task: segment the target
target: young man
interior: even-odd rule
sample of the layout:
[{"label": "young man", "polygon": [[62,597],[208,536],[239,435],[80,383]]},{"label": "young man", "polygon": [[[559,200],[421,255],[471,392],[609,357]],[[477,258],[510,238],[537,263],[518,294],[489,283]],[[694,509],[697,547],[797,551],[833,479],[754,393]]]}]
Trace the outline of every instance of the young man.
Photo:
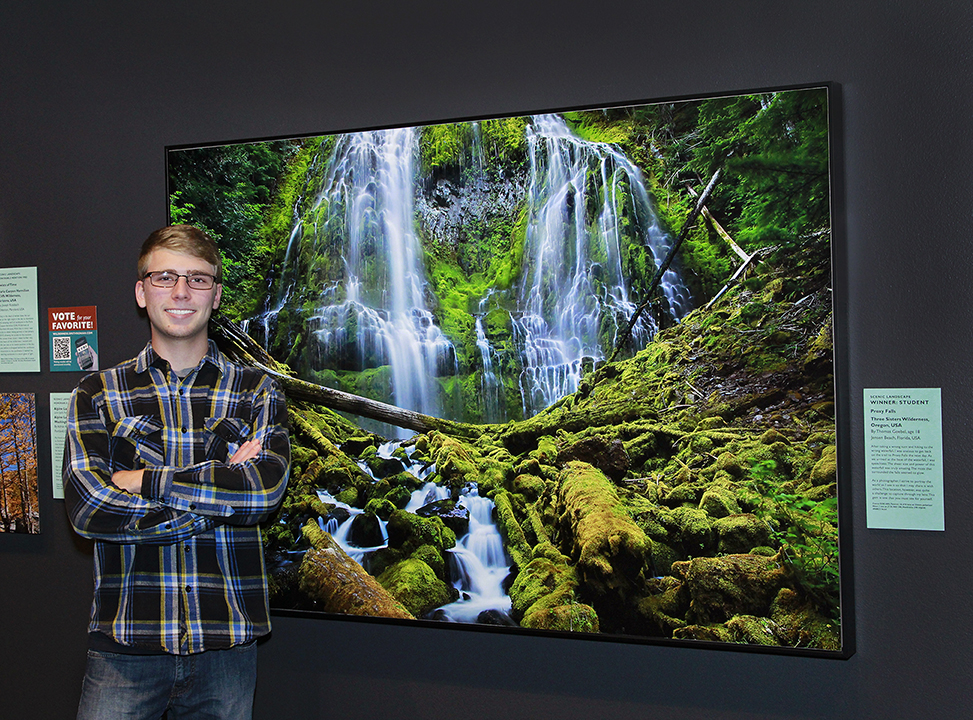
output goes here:
[{"label": "young man", "polygon": [[152,338],[139,356],[112,369],[86,376],[75,391],[69,409],[64,477],[65,505],[72,524],[81,536],[95,540],[94,599],[90,623],[88,662],[78,717],[84,720],[124,718],[184,718],[251,718],[256,670],[256,638],[270,631],[266,576],[258,523],[267,518],[283,499],[289,470],[289,446],[284,398],[273,381],[260,371],[231,363],[208,337],[208,320],[222,299],[221,260],[214,242],[201,230],[185,225],[162,228],[151,234],[142,246],[135,289],[136,302],[148,315]]}]

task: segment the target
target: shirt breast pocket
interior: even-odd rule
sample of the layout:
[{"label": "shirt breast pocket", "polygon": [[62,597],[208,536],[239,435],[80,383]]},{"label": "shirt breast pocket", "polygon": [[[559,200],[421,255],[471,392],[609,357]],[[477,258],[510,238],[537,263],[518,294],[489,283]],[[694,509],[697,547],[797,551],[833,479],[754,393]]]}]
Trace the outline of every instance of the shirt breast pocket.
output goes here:
[{"label": "shirt breast pocket", "polygon": [[160,418],[147,415],[122,417],[112,429],[112,464],[114,469],[137,469],[165,465],[162,434],[163,426]]},{"label": "shirt breast pocket", "polygon": [[205,436],[205,459],[225,462],[238,449],[241,444],[250,438],[252,432],[248,423],[241,418],[223,417],[205,418],[205,425],[207,432]]}]

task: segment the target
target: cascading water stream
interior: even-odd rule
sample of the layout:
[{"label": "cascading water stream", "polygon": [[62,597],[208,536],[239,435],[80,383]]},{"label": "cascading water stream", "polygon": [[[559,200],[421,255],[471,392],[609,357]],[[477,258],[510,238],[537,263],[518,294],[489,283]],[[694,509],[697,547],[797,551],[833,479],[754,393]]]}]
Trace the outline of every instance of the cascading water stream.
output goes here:
[{"label": "cascading water stream", "polygon": [[[295,282],[292,259],[293,249],[303,231],[303,223],[296,210],[303,198],[299,197],[295,203],[294,222],[287,244],[283,261],[281,265],[281,276],[278,280],[277,285],[276,299],[272,307],[268,307],[254,317],[248,318],[242,322],[242,330],[264,344],[264,348],[269,350],[276,321],[279,314],[287,305],[291,299]],[[254,333],[254,327],[260,328],[261,334]],[[265,302],[265,306],[269,304],[269,296]]]},{"label": "cascading water stream", "polygon": [[[582,140],[571,133],[563,119],[555,115],[534,116],[528,135],[531,167],[524,278],[520,288],[519,311],[514,318],[514,332],[524,360],[521,381],[524,415],[530,416],[578,388],[583,358],[599,359],[635,310],[622,269],[623,215],[627,210],[639,232],[637,240],[650,249],[658,267],[668,247],[669,238],[659,227],[639,170],[611,145]],[[661,283],[672,316],[679,320],[689,309],[689,294],[674,271],[667,272]],[[634,333],[636,342],[642,344],[656,329],[648,319],[641,320]]]},{"label": "cascading water stream", "polygon": [[337,500],[324,490],[318,490],[318,496],[323,502],[331,504],[348,512],[348,517],[342,521],[330,517],[326,522],[321,516],[317,520],[319,527],[325,532],[330,533],[337,544],[354,560],[362,565],[365,558],[368,554],[387,547],[388,537],[386,523],[380,520],[378,522],[383,542],[382,544],[364,547],[352,543],[349,538],[356,519],[364,511]]},{"label": "cascading water stream", "polygon": [[494,503],[488,498],[480,497],[476,487],[470,487],[457,502],[470,512],[469,531],[450,552],[453,556],[456,579],[454,585],[460,592],[460,600],[440,608],[436,616],[455,622],[476,622],[483,612],[494,611],[507,615],[511,608],[511,600],[503,588],[503,584],[510,571],[510,563],[507,557],[500,534],[492,518]]},{"label": "cascading water stream", "polygon": [[[483,611],[496,611],[507,617],[512,603],[502,586],[511,567],[499,531],[493,520],[494,502],[488,498],[480,497],[476,485],[470,485],[463,491],[456,504],[466,509],[469,517],[468,530],[449,551],[453,567],[454,585],[460,593],[460,599],[435,610],[433,616],[439,619],[458,622],[476,622]],[[375,517],[381,542],[368,546],[361,546],[352,540],[354,525],[365,512],[338,500],[325,490],[318,489],[317,494],[321,501],[340,509],[340,517],[317,518],[317,523],[322,530],[331,534],[336,543],[353,559],[367,569],[369,556],[388,547],[387,523]],[[423,507],[450,498],[450,490],[431,481],[413,491],[404,511],[418,513]],[[422,481],[435,473],[435,466],[412,462],[406,455],[404,470]],[[378,456],[388,460],[401,444],[391,441],[378,447]],[[370,473],[367,464],[360,462],[362,469]]]},{"label": "cascading water stream", "polygon": [[503,409],[503,389],[500,371],[500,358],[498,352],[492,346],[486,332],[484,321],[492,295],[492,291],[480,301],[477,313],[474,317],[474,329],[476,336],[476,345],[480,355],[481,366],[480,383],[480,391],[483,413],[483,421],[489,423],[500,422],[506,419]]}]

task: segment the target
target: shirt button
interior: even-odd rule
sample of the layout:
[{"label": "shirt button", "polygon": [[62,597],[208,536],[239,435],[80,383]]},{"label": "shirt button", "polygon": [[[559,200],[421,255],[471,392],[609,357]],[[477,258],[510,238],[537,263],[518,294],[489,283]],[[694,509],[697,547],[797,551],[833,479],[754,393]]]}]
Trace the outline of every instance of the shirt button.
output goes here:
[{"label": "shirt button", "polygon": [[191,593],[192,591],[192,586],[187,585],[186,587],[186,591],[187,593]]},{"label": "shirt button", "polygon": [[190,504],[190,510],[195,510],[196,508],[195,504]]},{"label": "shirt button", "polygon": [[186,427],[182,427],[184,428],[181,428],[181,432],[183,433],[187,433],[188,431]]}]

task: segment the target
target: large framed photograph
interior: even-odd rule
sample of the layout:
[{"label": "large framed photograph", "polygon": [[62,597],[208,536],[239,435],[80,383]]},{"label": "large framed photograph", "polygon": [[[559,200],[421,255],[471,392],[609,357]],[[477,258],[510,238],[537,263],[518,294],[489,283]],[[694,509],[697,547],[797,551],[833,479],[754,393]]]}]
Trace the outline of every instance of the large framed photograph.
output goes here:
[{"label": "large framed photograph", "polygon": [[852,651],[847,577],[844,442],[839,437],[833,269],[834,87],[818,85],[280,138],[166,148],[170,220],[203,226],[219,242],[225,258],[224,303],[212,329],[228,353],[276,374],[289,398],[293,462],[286,501],[263,530],[273,610],[316,618],[354,618],[486,631],[845,657]]}]

